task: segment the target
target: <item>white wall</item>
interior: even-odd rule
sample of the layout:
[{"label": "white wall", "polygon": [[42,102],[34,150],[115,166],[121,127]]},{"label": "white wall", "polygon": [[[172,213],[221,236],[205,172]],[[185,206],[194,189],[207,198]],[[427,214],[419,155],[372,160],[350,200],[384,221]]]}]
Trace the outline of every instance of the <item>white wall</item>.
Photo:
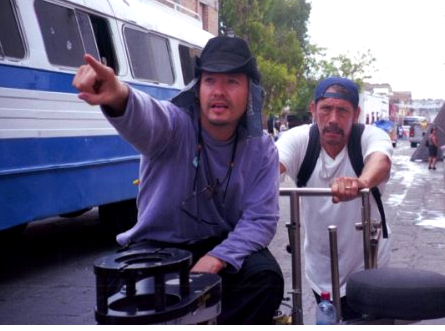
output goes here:
[{"label": "white wall", "polygon": [[374,116],[374,121],[381,119],[388,119],[389,115],[389,99],[387,95],[373,94],[369,91],[365,91],[360,94],[359,105],[361,108],[361,113],[359,119],[359,123],[366,123],[366,119],[368,115],[369,120],[369,124],[371,124],[373,120],[373,114]]}]

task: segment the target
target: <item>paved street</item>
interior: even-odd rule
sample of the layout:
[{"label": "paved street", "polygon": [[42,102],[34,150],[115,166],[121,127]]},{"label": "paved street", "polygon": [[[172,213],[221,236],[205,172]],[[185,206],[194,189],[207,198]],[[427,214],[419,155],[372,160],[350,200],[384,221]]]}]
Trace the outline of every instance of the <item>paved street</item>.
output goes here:
[{"label": "paved street", "polygon": [[[96,303],[93,264],[96,259],[110,253],[117,247],[113,240],[103,236],[97,218],[97,211],[93,210],[77,219],[55,218],[32,223],[22,235],[13,241],[0,243],[0,324],[95,324],[94,307]],[[411,162],[410,157],[413,151],[407,141],[399,142],[395,154],[391,178],[384,196],[385,209],[392,232],[392,266],[430,270],[445,274],[444,260],[445,234],[445,190],[443,170],[443,163],[439,162],[436,171],[428,170],[426,164]],[[278,232],[271,246],[272,251],[279,261],[285,274],[287,292],[291,287],[291,265],[290,256],[284,248],[288,242],[286,224],[289,220],[289,199],[282,196],[280,203],[282,215]],[[303,277],[303,311],[305,324],[313,324],[315,319],[314,301],[313,296]],[[442,320],[422,321],[423,324],[444,324]],[[292,185],[290,181],[285,181],[282,186]]]}]

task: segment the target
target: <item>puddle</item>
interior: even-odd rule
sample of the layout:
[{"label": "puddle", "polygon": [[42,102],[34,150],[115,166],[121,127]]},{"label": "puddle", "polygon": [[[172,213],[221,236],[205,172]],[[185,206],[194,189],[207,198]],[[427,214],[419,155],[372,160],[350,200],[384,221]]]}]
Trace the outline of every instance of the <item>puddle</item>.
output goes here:
[{"label": "puddle", "polygon": [[419,222],[416,222],[415,225],[427,227],[432,228],[444,228],[445,230],[445,219],[443,218],[441,219],[435,219],[423,220]]},{"label": "puddle", "polygon": [[429,175],[425,163],[416,161],[414,162],[410,161],[410,157],[405,155],[394,155],[393,160],[393,168],[389,182],[396,183],[400,187],[396,193],[385,194],[386,196],[385,203],[389,206],[400,209],[399,214],[409,214],[413,224],[420,226],[431,228],[445,228],[445,209],[441,210],[430,210],[420,207],[416,211],[412,211],[412,207],[407,210],[404,210],[404,206],[409,202],[405,200],[408,188],[425,185],[427,180],[431,180],[426,176]]}]

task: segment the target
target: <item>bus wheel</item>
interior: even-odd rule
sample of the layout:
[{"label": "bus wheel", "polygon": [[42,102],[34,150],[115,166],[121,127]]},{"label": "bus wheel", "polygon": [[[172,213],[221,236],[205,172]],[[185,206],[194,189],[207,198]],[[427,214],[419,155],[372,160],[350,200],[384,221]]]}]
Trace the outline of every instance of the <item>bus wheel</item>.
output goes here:
[{"label": "bus wheel", "polygon": [[115,235],[119,233],[123,232],[131,228],[136,222],[137,218],[137,214],[136,199],[132,199],[108,204],[99,206],[99,217],[100,223],[104,230],[111,235]]}]

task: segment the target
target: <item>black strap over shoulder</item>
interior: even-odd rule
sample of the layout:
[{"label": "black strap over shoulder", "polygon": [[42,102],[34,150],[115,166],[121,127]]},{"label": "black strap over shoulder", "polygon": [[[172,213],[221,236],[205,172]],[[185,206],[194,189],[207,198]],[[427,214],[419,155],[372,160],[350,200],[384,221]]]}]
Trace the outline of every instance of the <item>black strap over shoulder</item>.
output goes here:
[{"label": "black strap over shoulder", "polygon": [[321,150],[321,142],[320,144],[318,125],[314,123],[310,128],[309,135],[309,140],[305,156],[297,176],[297,187],[302,187],[306,186],[307,182],[311,176],[314,169]]},{"label": "black strap over shoulder", "polygon": [[359,177],[364,167],[364,163],[363,158],[361,144],[361,137],[365,128],[364,124],[359,123],[355,123],[352,127],[350,137],[348,141],[348,154],[353,168],[358,178]]},{"label": "black strap over shoulder", "polygon": [[[304,187],[311,176],[319,156],[321,149],[318,126],[315,122],[310,128],[308,147],[297,177],[297,187]],[[361,146],[361,137],[365,127],[364,124],[356,123],[352,127],[350,137],[348,143],[348,154],[353,168],[358,178],[364,168],[364,164]],[[383,237],[388,239],[388,235],[386,223],[386,218],[381,197],[381,193],[377,187],[374,187],[370,190],[376,202],[381,217]]]},{"label": "black strap over shoulder", "polygon": [[[361,146],[361,137],[365,127],[364,124],[356,123],[352,127],[350,138],[348,142],[348,154],[351,161],[352,166],[358,178],[360,176],[364,166],[362,151]],[[376,202],[381,217],[383,236],[384,238],[388,238],[387,228],[386,223],[386,218],[381,197],[381,194],[377,186],[370,189],[370,190]]]}]

